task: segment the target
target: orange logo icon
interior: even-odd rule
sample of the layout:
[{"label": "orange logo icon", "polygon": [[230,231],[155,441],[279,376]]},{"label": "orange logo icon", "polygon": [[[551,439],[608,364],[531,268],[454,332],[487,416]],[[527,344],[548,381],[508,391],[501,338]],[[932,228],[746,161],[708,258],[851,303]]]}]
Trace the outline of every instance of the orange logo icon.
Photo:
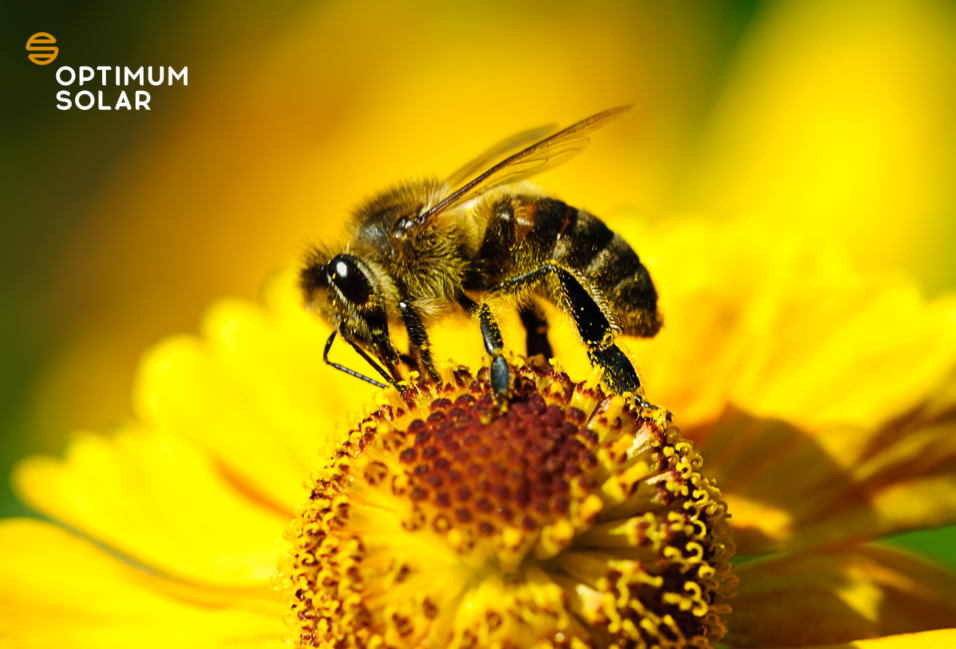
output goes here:
[{"label": "orange logo icon", "polygon": [[58,48],[50,46],[57,41],[51,34],[43,32],[35,34],[29,38],[26,46],[26,50],[33,53],[28,55],[29,60],[38,65],[46,65],[54,61],[58,54]]}]

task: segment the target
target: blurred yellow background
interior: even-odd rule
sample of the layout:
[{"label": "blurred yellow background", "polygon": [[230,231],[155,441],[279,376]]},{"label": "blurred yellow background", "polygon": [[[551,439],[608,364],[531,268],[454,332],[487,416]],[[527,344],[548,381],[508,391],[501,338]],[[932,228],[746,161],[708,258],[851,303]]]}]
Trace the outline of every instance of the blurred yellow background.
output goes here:
[{"label": "blurred yellow background", "polygon": [[[597,135],[585,156],[538,179],[544,188],[611,221],[626,213],[655,221],[691,211],[715,219],[747,211],[780,226],[837,236],[860,268],[910,272],[932,296],[956,287],[956,264],[951,253],[956,221],[956,2],[925,0],[805,0],[716,2],[496,2],[467,5],[432,2],[282,3],[223,2],[20,7],[2,27],[4,98],[2,109],[2,343],[0,471],[28,452],[57,452],[64,434],[77,429],[105,430],[130,413],[130,388],[138,358],[147,347],[169,333],[195,330],[205,304],[224,294],[255,299],[265,277],[312,242],[335,235],[352,205],[367,193],[409,175],[450,172],[486,147],[518,131],[548,123],[565,125],[609,107],[635,102],[641,109]],[[189,86],[154,89],[150,112],[57,111],[55,69],[62,65],[189,66]],[[23,45],[36,31],[52,32],[61,51],[55,64],[41,68],[29,62]],[[0,514],[23,511],[5,489]],[[631,242],[639,252],[654,242]]]}]

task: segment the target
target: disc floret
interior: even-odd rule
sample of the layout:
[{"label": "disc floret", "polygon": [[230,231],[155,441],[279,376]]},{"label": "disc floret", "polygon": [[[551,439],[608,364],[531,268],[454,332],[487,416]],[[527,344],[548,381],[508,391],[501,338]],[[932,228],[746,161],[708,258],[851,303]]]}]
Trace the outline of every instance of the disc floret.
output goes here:
[{"label": "disc floret", "polygon": [[291,548],[279,571],[290,606],[287,627],[291,643],[309,647],[597,647],[714,646],[725,631],[723,619],[734,582],[728,559],[734,553],[724,505],[713,482],[700,475],[701,459],[673,425],[666,409],[639,407],[633,399],[607,394],[596,380],[578,383],[546,363],[515,362],[513,387],[503,405],[493,395],[486,368],[473,375],[463,368],[445,368],[441,382],[420,385],[405,393],[388,392],[381,406],[354,426],[328,466],[314,474],[309,498],[288,530]]}]

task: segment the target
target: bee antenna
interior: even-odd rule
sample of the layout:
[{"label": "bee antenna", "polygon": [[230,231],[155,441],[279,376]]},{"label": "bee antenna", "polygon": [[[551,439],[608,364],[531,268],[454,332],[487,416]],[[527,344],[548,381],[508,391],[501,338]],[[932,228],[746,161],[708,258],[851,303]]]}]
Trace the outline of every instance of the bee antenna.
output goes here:
[{"label": "bee antenna", "polygon": [[[325,363],[342,372],[371,384],[379,388],[385,388],[387,385],[344,366],[340,364],[330,361],[328,357],[331,347],[338,332],[333,330],[325,345],[323,356]],[[343,335],[347,342],[368,362],[387,378],[390,384],[394,385],[394,383],[384,372],[380,367],[376,364],[355,344]]]}]

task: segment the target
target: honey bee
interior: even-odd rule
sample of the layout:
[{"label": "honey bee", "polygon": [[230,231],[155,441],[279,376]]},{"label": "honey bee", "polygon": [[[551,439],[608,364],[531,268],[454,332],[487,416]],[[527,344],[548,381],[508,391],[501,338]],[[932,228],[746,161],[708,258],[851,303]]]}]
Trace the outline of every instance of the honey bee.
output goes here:
[{"label": "honey bee", "polygon": [[[604,368],[603,382],[615,393],[633,392],[640,400],[641,383],[631,361],[614,342],[618,334],[653,338],[661,326],[656,290],[648,272],[627,242],[593,215],[550,196],[524,179],[569,161],[590,143],[589,134],[628,113],[631,105],[599,113],[547,137],[548,128],[528,131],[500,143],[443,180],[435,178],[406,181],[371,197],[355,210],[345,242],[335,248],[312,248],[300,273],[300,284],[307,308],[321,314],[334,329],[325,344],[324,361],[333,367],[382,388],[385,384],[328,359],[335,336],[340,335],[387,383],[403,389],[402,365],[437,379],[427,327],[454,309],[462,309],[479,323],[486,353],[491,356],[490,377],[493,390],[499,397],[509,390],[509,369],[503,355],[503,341],[490,304],[497,298],[511,298],[526,330],[526,353],[551,356],[547,325],[535,303],[546,299],[569,315],[593,365]],[[408,332],[408,353],[396,349],[388,331],[399,324]]]}]

